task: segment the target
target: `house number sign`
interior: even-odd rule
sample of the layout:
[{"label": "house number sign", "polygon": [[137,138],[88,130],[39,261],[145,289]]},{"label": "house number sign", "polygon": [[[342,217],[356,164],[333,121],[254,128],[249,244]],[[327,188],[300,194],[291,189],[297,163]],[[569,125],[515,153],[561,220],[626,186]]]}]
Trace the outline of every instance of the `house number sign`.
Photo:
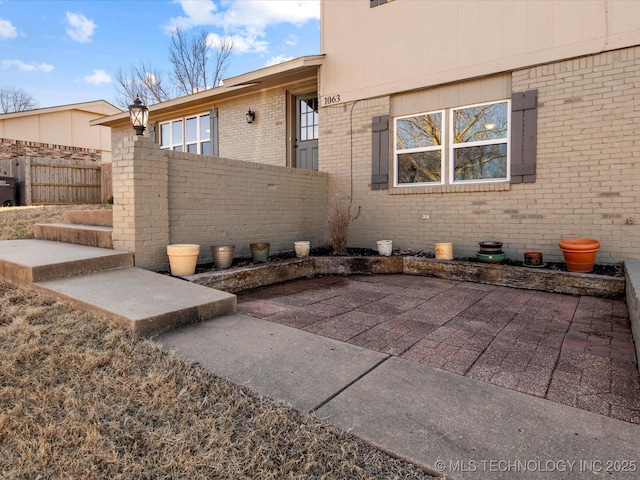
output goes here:
[{"label": "house number sign", "polygon": [[325,106],[337,103],[339,103],[341,99],[339,94],[335,95],[329,96],[323,98],[323,102]]}]

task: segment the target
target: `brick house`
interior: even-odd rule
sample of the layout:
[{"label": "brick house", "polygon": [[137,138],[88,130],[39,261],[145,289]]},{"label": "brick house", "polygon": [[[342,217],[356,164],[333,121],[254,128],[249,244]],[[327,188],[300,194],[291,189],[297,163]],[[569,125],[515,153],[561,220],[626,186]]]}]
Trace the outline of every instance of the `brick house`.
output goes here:
[{"label": "brick house", "polygon": [[[526,250],[541,250],[549,262],[563,259],[557,243],[564,237],[593,237],[602,242],[597,261],[607,263],[640,258],[637,240],[640,221],[640,121],[640,25],[640,3],[619,0],[488,2],[450,1],[359,0],[348,2],[322,2],[322,55],[302,58],[223,81],[225,86],[151,106],[149,132],[159,149],[196,166],[201,154],[286,168],[298,167],[326,175],[312,188],[327,189],[313,201],[327,200],[315,222],[326,226],[312,235],[316,243],[328,240],[326,221],[335,204],[349,205],[352,213],[349,245],[374,248],[378,239],[392,239],[396,248],[431,251],[435,242],[453,242],[455,256],[473,256],[482,240],[501,240],[509,257],[521,259]],[[113,128],[114,152],[124,139],[123,161],[137,158],[126,113],[91,122]],[[203,229],[231,231],[230,224],[212,226],[190,226],[155,243],[156,251],[166,241],[204,241]],[[270,221],[257,224],[279,236],[279,220],[294,199],[277,207],[265,207],[259,214]],[[281,187],[273,178],[263,183],[246,186],[257,199]],[[191,190],[180,193],[194,197],[189,212],[198,211],[201,199]],[[290,230],[278,245],[284,250],[294,238]],[[123,230],[121,238],[136,238],[142,246],[143,231],[133,235]],[[255,111],[255,121],[248,125],[244,113]],[[236,223],[251,224],[249,220],[236,212]],[[169,204],[167,218],[180,218]],[[229,200],[219,199],[218,211],[223,211]],[[250,238],[246,230],[236,238]],[[197,174],[215,176],[213,170]]]},{"label": "brick house", "polygon": [[540,250],[550,262],[563,259],[557,244],[562,237],[592,237],[602,242],[597,261],[605,263],[640,258],[637,241],[640,222],[640,60],[640,3],[623,1],[530,1],[508,2],[362,0],[350,2],[322,2],[322,52],[325,56],[321,70],[319,157],[320,169],[329,174],[331,188],[351,203],[354,217],[350,236],[354,245],[373,246],[376,239],[389,238],[400,247],[433,251],[434,242],[453,242],[455,256],[474,256],[480,240],[501,240],[510,257],[520,259],[526,250]]}]

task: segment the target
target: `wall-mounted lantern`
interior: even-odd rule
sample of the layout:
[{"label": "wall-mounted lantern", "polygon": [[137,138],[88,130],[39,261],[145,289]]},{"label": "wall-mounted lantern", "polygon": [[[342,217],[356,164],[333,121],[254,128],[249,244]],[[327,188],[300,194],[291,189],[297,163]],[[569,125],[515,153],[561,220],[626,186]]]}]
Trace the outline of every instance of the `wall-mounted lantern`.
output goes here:
[{"label": "wall-mounted lantern", "polygon": [[136,99],[132,105],[129,105],[130,119],[132,126],[135,131],[137,135],[141,136],[146,128],[148,119],[148,109],[139,98],[137,95]]},{"label": "wall-mounted lantern", "polygon": [[249,109],[247,113],[246,114],[246,120],[248,124],[252,124],[255,120],[255,112],[250,109]]}]

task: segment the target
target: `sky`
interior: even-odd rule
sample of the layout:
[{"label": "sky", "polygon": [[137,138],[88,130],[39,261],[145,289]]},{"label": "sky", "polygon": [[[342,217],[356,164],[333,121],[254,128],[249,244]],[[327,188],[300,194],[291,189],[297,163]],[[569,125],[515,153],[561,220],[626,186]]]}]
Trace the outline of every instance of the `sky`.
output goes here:
[{"label": "sky", "polygon": [[211,39],[232,37],[235,45],[224,78],[228,78],[298,57],[320,53],[320,0],[315,0],[0,0],[0,88],[20,88],[33,97],[40,108],[99,100],[116,103],[115,77],[119,69],[126,71],[143,61],[166,73],[170,70],[169,55],[170,36],[177,26],[185,33],[205,30]]}]

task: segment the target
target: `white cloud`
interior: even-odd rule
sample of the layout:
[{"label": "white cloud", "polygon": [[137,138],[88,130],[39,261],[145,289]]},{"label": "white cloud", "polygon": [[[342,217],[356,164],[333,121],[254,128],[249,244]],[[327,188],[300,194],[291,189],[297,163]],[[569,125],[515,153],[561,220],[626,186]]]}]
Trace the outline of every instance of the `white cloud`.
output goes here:
[{"label": "white cloud", "polygon": [[[268,42],[260,40],[256,37],[233,35],[231,36],[224,37],[230,39],[233,43],[233,49],[234,53],[242,54],[243,53],[262,53],[267,51]],[[222,39],[223,38],[215,33],[210,33],[207,37],[208,44],[215,48],[219,46]]]},{"label": "white cloud", "polygon": [[48,72],[52,71],[54,69],[53,65],[42,63],[38,64],[34,63],[26,63],[20,60],[16,59],[10,60],[3,60],[2,65],[3,69],[16,68],[20,71],[27,72],[35,71]]},{"label": "white cloud", "polygon": [[[257,39],[264,38],[267,27],[283,23],[290,23],[299,26],[310,20],[320,19],[320,0],[298,0],[294,1],[272,0],[238,0],[222,4],[229,7],[225,10],[220,10],[212,0],[176,0],[181,6],[185,15],[172,18],[166,28],[167,32],[173,32],[176,27],[187,29],[199,26],[211,26],[223,29],[228,34],[234,37],[236,53],[267,51],[268,42]],[[298,41],[294,37],[289,41]]]},{"label": "white cloud", "polygon": [[17,37],[17,30],[10,21],[0,18],[0,40],[12,39]]},{"label": "white cloud", "polygon": [[294,35],[289,35],[284,41],[287,45],[292,46],[296,46],[298,43],[298,36]]},{"label": "white cloud", "polygon": [[112,81],[111,77],[103,70],[99,69],[93,70],[92,75],[85,76],[84,79],[86,82],[93,85],[97,85],[105,83],[111,83]]},{"label": "white cloud", "polygon": [[293,57],[289,56],[281,55],[277,55],[279,56],[272,57],[267,61],[266,66],[269,66],[274,65],[288,61],[293,59]]},{"label": "white cloud", "polygon": [[66,17],[69,27],[66,32],[73,40],[82,43],[86,43],[90,42],[97,26],[92,20],[86,18],[83,14],[79,14],[70,12],[66,12]]}]

